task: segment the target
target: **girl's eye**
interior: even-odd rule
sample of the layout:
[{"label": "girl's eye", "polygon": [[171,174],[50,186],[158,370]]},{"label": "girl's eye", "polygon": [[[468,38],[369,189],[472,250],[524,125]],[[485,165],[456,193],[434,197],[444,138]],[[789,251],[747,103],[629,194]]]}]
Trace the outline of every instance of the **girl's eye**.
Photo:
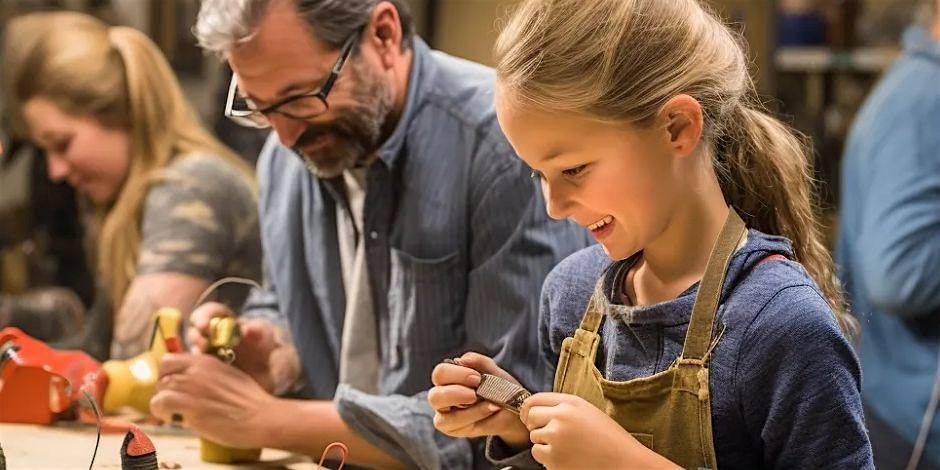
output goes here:
[{"label": "girl's eye", "polygon": [[539,171],[535,170],[533,170],[530,175],[530,178],[538,180],[542,180],[544,179],[544,175]]},{"label": "girl's eye", "polygon": [[583,172],[587,165],[579,165],[579,166],[568,169],[562,171],[562,174],[569,177],[573,177],[577,176],[581,173]]},{"label": "girl's eye", "polygon": [[52,143],[48,146],[47,151],[51,153],[58,154],[62,154],[66,153],[71,143],[71,137],[66,139],[57,141]]}]

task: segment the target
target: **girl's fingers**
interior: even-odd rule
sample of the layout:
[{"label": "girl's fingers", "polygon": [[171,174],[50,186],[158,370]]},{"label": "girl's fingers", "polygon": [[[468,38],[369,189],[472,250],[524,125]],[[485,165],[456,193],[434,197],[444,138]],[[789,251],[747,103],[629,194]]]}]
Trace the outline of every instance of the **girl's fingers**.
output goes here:
[{"label": "girl's fingers", "polygon": [[480,383],[481,376],[478,372],[471,368],[455,364],[441,363],[434,368],[431,375],[432,383],[437,386],[456,384],[475,389]]},{"label": "girl's fingers", "polygon": [[530,431],[529,437],[532,442],[536,444],[551,444],[554,433],[553,426],[549,425],[543,427],[537,428]]},{"label": "girl's fingers", "polygon": [[519,382],[507,372],[502,369],[492,358],[475,352],[467,352],[461,356],[458,360],[461,365],[471,368],[482,373],[486,373],[506,379],[518,384]]},{"label": "girl's fingers", "polygon": [[531,448],[531,452],[534,459],[541,464],[547,467],[550,467],[551,457],[551,444],[546,444],[534,443],[533,447]]},{"label": "girl's fingers", "polygon": [[461,429],[479,422],[500,411],[501,408],[497,405],[483,401],[464,409],[460,409],[446,412],[436,412],[434,419],[434,427],[447,434],[451,434]]},{"label": "girl's fingers", "polygon": [[556,406],[562,403],[568,402],[572,396],[567,394],[548,392],[537,393],[525,400],[520,408],[520,418],[530,429],[534,429],[529,424],[529,410],[534,407],[549,407]]},{"label": "girl's fingers", "polygon": [[478,399],[474,389],[459,385],[452,384],[436,386],[429,390],[427,398],[430,405],[435,411],[450,411],[450,407],[464,407],[475,404]]},{"label": "girl's fingers", "polygon": [[530,431],[533,431],[544,427],[549,424],[554,417],[557,410],[554,406],[538,406],[529,408],[525,418],[523,422]]}]

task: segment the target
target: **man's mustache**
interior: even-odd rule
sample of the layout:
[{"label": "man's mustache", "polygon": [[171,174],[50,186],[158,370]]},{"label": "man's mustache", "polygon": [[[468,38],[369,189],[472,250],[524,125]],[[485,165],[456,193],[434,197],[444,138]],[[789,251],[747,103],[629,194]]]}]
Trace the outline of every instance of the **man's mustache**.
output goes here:
[{"label": "man's mustache", "polygon": [[313,143],[322,136],[331,134],[332,132],[329,130],[324,128],[314,129],[309,128],[305,130],[297,140],[295,144],[296,147],[301,148]]},{"label": "man's mustache", "polygon": [[315,142],[321,137],[330,135],[342,138],[349,135],[345,127],[336,122],[332,123],[308,126],[307,128],[296,141],[295,146],[301,148]]}]

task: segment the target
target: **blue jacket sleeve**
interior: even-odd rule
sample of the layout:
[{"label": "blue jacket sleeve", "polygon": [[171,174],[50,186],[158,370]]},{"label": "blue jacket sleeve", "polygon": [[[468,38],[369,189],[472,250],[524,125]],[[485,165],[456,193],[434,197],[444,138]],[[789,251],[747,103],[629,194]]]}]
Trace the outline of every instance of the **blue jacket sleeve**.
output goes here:
[{"label": "blue jacket sleeve", "polygon": [[935,126],[935,113],[926,113],[921,110],[912,110],[903,123],[895,123],[883,130],[869,161],[867,171],[874,172],[871,181],[879,182],[866,189],[864,208],[868,208],[863,215],[860,234],[853,255],[859,262],[858,266],[860,277],[870,296],[870,300],[885,312],[904,317],[918,317],[940,311],[940,278],[932,267],[940,266],[940,135]]}]

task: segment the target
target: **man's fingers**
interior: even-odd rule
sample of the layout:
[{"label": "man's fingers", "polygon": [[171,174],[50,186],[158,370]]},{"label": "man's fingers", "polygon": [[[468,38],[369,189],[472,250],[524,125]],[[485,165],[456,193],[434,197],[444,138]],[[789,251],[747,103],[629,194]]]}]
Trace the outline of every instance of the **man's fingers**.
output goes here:
[{"label": "man's fingers", "polygon": [[198,306],[189,316],[189,325],[185,333],[190,352],[195,353],[201,353],[206,351],[208,347],[209,325],[212,318],[219,317],[234,316],[234,313],[226,305],[215,302],[211,302]]},{"label": "man's fingers", "polygon": [[208,349],[208,342],[206,337],[200,329],[194,327],[186,328],[186,339],[190,352],[194,354],[203,353]]},{"label": "man's fingers", "polygon": [[480,384],[481,376],[477,371],[471,368],[456,364],[440,363],[433,370],[431,376],[433,384],[439,386],[455,384],[460,385],[474,389]]},{"label": "man's fingers", "polygon": [[439,411],[449,411],[451,407],[472,405],[477,402],[477,397],[474,389],[466,387],[462,385],[451,384],[432,387],[428,394],[428,401],[432,408]]},{"label": "man's fingers", "polygon": [[267,370],[270,363],[271,354],[283,346],[278,340],[280,328],[267,320],[254,319],[241,321],[239,325],[242,337],[235,349],[236,356],[235,365],[246,370]]},{"label": "man's fingers", "polygon": [[172,420],[174,414],[185,415],[191,410],[190,405],[194,400],[190,395],[174,390],[165,390],[159,392],[152,397],[150,403],[150,413],[163,421],[168,422]]},{"label": "man's fingers", "polygon": [[266,351],[273,349],[276,342],[275,336],[276,336],[275,330],[276,326],[267,321],[258,319],[253,319],[240,322],[239,326],[242,337],[242,341],[246,344],[250,344],[253,349]]},{"label": "man's fingers", "polygon": [[215,317],[235,316],[233,311],[225,305],[217,302],[209,302],[199,306],[190,314],[189,319],[190,325],[200,331],[206,336],[210,320]]},{"label": "man's fingers", "polygon": [[464,409],[462,409],[446,412],[439,412],[435,414],[434,420],[434,424],[437,429],[445,433],[450,433],[478,422],[500,411],[499,406],[483,401]]},{"label": "man's fingers", "polygon": [[162,376],[157,380],[156,387],[157,392],[165,390],[181,391],[186,392],[189,390],[186,379],[189,374],[171,374]]},{"label": "man's fingers", "polygon": [[161,359],[159,366],[159,375],[162,377],[167,375],[181,373],[187,370],[194,362],[196,357],[198,356],[190,354],[184,354],[166,353]]}]

